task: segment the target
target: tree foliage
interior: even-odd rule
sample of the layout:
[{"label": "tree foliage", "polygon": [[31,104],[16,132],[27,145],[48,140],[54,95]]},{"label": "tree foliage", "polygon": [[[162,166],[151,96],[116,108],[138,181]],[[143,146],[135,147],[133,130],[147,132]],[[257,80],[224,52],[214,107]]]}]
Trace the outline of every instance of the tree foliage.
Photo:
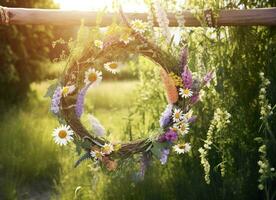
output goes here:
[{"label": "tree foliage", "polygon": [[[0,94],[1,98],[0,107],[4,105],[11,104],[22,101],[29,89],[30,82],[41,79],[45,69],[42,68],[42,62],[49,59],[49,47],[52,39],[51,27],[37,26],[13,26],[0,26],[0,36],[1,40],[0,47]],[[43,1],[41,0],[37,1],[29,0],[25,1],[15,0],[10,1],[8,0],[1,0],[0,5],[10,7],[19,7],[32,8],[36,7],[43,8],[51,8],[53,4],[52,0]]]}]

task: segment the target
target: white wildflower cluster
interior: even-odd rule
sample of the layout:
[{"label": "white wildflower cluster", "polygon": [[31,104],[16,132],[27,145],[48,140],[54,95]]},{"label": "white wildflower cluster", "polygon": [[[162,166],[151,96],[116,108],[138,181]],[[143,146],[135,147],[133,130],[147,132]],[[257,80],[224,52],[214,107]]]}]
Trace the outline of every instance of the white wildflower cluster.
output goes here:
[{"label": "white wildflower cluster", "polygon": [[225,163],[226,163],[225,159],[225,155],[223,153],[222,156],[222,162],[219,164],[220,168],[221,176],[224,177],[225,176],[226,168]]},{"label": "white wildflower cluster", "polygon": [[155,12],[157,20],[158,23],[160,28],[161,28],[162,34],[164,35],[168,42],[169,42],[171,38],[169,28],[169,21],[167,15],[165,11],[160,4],[161,3],[157,0],[155,0],[154,2],[153,0],[153,5]]},{"label": "white wildflower cluster", "polygon": [[259,168],[259,172],[260,176],[258,181],[259,181],[258,187],[261,191],[262,190],[264,189],[266,180],[270,177],[273,176],[275,169],[270,167],[269,162],[266,157],[267,156],[266,149],[266,144],[265,146],[264,144],[260,146],[258,152],[259,150],[260,156],[260,160],[258,162]]},{"label": "white wildflower cluster", "polygon": [[135,32],[137,32],[141,34],[143,34],[147,31],[145,30],[148,30],[148,23],[144,22],[143,21],[139,19],[134,19],[136,20],[133,20],[130,22],[131,26]]},{"label": "white wildflower cluster", "polygon": [[210,184],[210,165],[208,160],[207,159],[208,151],[201,147],[202,148],[199,148],[200,157],[201,159],[201,163],[204,169],[205,175],[204,177],[207,184]]},{"label": "white wildflower cluster", "polygon": [[[259,172],[260,176],[258,180],[259,184],[258,183],[258,187],[260,190],[264,190],[267,179],[272,177],[276,175],[274,171],[275,171],[275,169],[270,167],[269,160],[268,162],[267,155],[267,148],[265,144],[263,144],[259,147],[260,159],[258,162],[259,168]],[[266,89],[270,83],[270,81],[266,78],[265,77],[263,72],[260,72],[261,84],[259,94],[260,114],[260,118],[264,123],[266,122],[268,117],[273,114],[273,110],[267,98],[266,97],[267,92]]]},{"label": "white wildflower cluster", "polygon": [[[218,108],[217,108],[214,114],[214,118],[212,119],[211,124],[209,128],[207,133],[207,137],[204,143],[203,147],[199,148],[200,157],[201,159],[201,163],[204,169],[205,175],[205,180],[208,185],[210,182],[210,165],[208,159],[207,161],[208,152],[211,148],[211,146],[213,143],[213,136],[215,131],[218,132],[227,127],[227,126],[230,122],[230,119],[231,115],[225,110]],[[225,173],[225,169],[223,169],[223,174]]]},{"label": "white wildflower cluster", "polygon": [[271,106],[268,101],[266,97],[266,93],[267,93],[266,89],[267,87],[270,83],[270,81],[266,78],[265,77],[263,72],[259,72],[261,73],[259,74],[262,82],[261,83],[259,94],[259,97],[260,111],[261,109],[260,114],[261,115],[260,119],[266,119],[271,115],[273,114]]}]

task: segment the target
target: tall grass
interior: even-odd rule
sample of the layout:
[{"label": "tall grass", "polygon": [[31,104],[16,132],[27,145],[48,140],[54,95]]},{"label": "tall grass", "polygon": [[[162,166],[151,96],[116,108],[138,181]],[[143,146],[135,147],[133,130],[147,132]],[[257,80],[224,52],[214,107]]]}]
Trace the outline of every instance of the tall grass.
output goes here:
[{"label": "tall grass", "polygon": [[1,118],[0,127],[0,163],[1,175],[0,182],[1,186],[0,188],[1,192],[0,196],[4,194],[4,199],[12,199],[17,196],[16,187],[29,184],[36,184],[44,181],[48,182],[58,175],[58,169],[60,166],[58,159],[61,153],[51,140],[51,129],[58,124],[49,115],[46,101],[42,101],[32,96],[28,102],[26,102],[22,108],[13,108]]},{"label": "tall grass", "polygon": [[[32,90],[27,101],[20,108],[16,107],[11,109],[1,118],[0,125],[0,194],[1,199],[15,199],[23,196],[28,199],[36,191],[40,189],[42,193],[51,189],[55,184],[58,191],[62,188],[61,194],[67,193],[63,199],[70,199],[75,196],[75,190],[78,186],[78,183],[86,183],[87,187],[90,187],[93,176],[92,169],[87,169],[87,165],[80,166],[77,170],[73,168],[74,161],[77,160],[73,147],[60,148],[53,142],[51,134],[53,129],[59,124],[49,111],[49,99],[42,98],[51,82],[43,82],[38,84],[32,84]],[[125,117],[127,116],[127,108],[130,104],[133,90],[137,83],[134,81],[123,81],[121,82],[104,82],[97,89],[90,91],[86,99],[86,104],[87,110],[95,115],[112,134],[112,139],[120,139],[115,133],[120,134],[124,128]],[[81,192],[82,188],[77,192],[76,196]],[[48,187],[41,188],[43,184]],[[82,118],[86,121],[86,115]],[[64,190],[63,185],[67,186]]]}]

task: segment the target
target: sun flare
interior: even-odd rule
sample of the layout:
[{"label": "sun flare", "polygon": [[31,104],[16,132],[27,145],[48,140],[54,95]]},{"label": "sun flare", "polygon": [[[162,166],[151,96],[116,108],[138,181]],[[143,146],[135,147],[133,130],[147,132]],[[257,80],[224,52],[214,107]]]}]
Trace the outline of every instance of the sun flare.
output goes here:
[{"label": "sun flare", "polygon": [[55,2],[59,5],[61,9],[70,10],[94,10],[101,9],[109,5],[110,4],[112,4],[112,0],[99,0],[101,1],[95,0],[59,0],[55,0]]},{"label": "sun flare", "polygon": [[[53,0],[55,1],[55,3],[59,5],[60,9],[67,10],[72,10],[95,11],[102,10],[106,8],[109,10],[112,10],[113,0]],[[129,11],[141,12],[145,12],[147,9],[146,5],[142,3],[138,3],[137,1],[133,1],[129,0],[131,1],[126,1],[122,2],[123,8],[124,10]]]}]

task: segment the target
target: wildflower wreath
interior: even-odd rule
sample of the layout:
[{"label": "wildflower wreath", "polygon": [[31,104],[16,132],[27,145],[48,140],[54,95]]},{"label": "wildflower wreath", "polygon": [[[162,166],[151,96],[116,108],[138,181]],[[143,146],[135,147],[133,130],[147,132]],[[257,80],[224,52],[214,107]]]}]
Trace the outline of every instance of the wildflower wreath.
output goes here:
[{"label": "wildflower wreath", "polygon": [[[51,87],[48,91],[48,95],[52,98],[51,103],[51,110],[59,119],[61,126],[54,130],[53,135],[55,142],[60,145],[65,145],[72,141],[76,144],[78,152],[81,148],[85,150],[85,152],[76,163],[76,167],[82,161],[86,159],[91,159],[104,168],[110,171],[116,170],[119,162],[136,154],[141,154],[143,159],[149,159],[153,155],[160,160],[162,164],[166,163],[171,148],[178,154],[183,154],[190,151],[191,146],[186,137],[189,131],[189,124],[195,121],[195,116],[192,115],[191,108],[199,99],[200,90],[211,80],[212,76],[211,71],[201,78],[193,76],[187,65],[188,50],[185,46],[181,49],[180,58],[175,52],[167,51],[150,41],[149,37],[151,30],[147,29],[146,24],[140,20],[136,20],[129,22],[121,12],[124,24],[119,26],[115,25],[110,26],[105,33],[96,30],[92,31],[92,41],[87,41],[82,49],[75,47],[80,53],[72,52],[68,59],[68,64],[57,84]],[[100,84],[103,78],[102,72],[103,68],[108,71],[114,74],[119,73],[123,63],[136,54],[144,56],[156,63],[160,68],[160,73],[167,96],[168,104],[160,119],[160,129],[155,135],[148,138],[138,140],[124,143],[113,143],[104,138],[105,129],[94,116],[90,116],[90,120],[94,132],[90,132],[85,128],[80,119],[84,111],[84,101],[86,92]]]}]

